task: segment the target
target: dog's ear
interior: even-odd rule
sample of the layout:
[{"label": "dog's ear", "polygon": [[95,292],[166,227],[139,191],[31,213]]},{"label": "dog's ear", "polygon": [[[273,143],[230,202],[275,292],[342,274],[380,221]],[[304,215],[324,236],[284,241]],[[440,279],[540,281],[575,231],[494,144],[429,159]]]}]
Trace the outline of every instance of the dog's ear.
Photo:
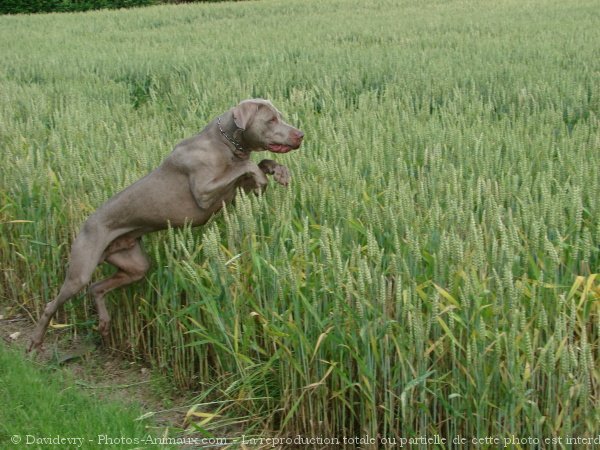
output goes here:
[{"label": "dog's ear", "polygon": [[233,110],[233,115],[234,121],[236,125],[239,129],[244,130],[248,127],[252,120],[258,109],[258,104],[250,100],[242,102],[236,106]]}]

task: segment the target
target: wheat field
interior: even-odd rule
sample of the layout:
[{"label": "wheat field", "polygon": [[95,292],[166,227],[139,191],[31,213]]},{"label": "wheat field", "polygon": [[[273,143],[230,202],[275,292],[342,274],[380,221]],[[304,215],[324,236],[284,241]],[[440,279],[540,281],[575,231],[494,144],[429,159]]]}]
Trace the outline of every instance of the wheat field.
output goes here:
[{"label": "wheat field", "polygon": [[[436,448],[466,448],[452,442],[454,437],[512,439],[513,448],[573,448],[566,438],[591,438],[600,434],[600,249],[600,15],[595,0],[452,1],[268,0],[257,2],[160,6],[122,11],[0,17],[0,198],[0,302],[35,319],[63,282],[70,243],[86,217],[108,198],[157,166],[179,140],[194,134],[216,116],[245,98],[267,97],[307,134],[300,150],[273,158],[291,169],[293,180],[288,190],[274,184],[260,197],[242,195],[203,228],[164,231],[143,238],[154,265],[144,281],[110,294],[111,345],[164,371],[177,386],[199,391],[196,429],[208,435],[347,437],[364,436],[378,440],[368,448],[434,435],[448,440]],[[66,305],[54,322],[79,334],[93,334],[97,319],[91,300],[83,293]],[[412,448],[428,448],[426,443],[414,440]],[[95,279],[112,272],[104,266]]]}]

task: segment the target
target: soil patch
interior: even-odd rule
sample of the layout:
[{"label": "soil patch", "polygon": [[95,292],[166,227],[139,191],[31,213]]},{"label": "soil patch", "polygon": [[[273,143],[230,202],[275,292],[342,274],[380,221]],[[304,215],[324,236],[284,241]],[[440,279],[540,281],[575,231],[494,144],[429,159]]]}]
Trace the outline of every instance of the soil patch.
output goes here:
[{"label": "soil patch", "polygon": [[[77,385],[99,399],[107,399],[138,407],[149,416],[157,428],[169,429],[169,435],[183,430],[186,413],[193,403],[191,394],[179,392],[170,385],[164,376],[153,371],[148,365],[128,360],[117,352],[104,346],[98,341],[94,342],[91,338],[72,335],[68,330],[53,330],[46,335],[43,349],[36,354],[27,355],[35,364],[60,370],[69,371],[73,376]],[[0,307],[0,337],[7,346],[18,349],[25,354],[34,327],[29,318],[18,315],[8,315],[6,310]]]}]

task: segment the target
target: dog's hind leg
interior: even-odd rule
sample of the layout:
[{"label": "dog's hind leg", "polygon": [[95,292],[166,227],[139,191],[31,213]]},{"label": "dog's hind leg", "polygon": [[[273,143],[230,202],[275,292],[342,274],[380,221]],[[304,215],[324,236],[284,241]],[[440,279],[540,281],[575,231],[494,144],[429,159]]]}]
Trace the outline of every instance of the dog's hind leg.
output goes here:
[{"label": "dog's hind leg", "polygon": [[112,247],[119,250],[106,256],[105,261],[117,267],[117,272],[110,277],[95,283],[91,286],[89,290],[95,302],[99,317],[99,322],[98,329],[106,342],[109,332],[110,317],[107,310],[104,297],[106,293],[114,289],[130,284],[143,278],[150,266],[150,262],[142,246],[139,238],[124,238],[115,240],[107,250],[109,253]]},{"label": "dog's hind leg", "polygon": [[72,245],[69,265],[65,280],[56,298],[47,304],[33,333],[28,351],[40,348],[49,323],[59,307],[76,294],[88,284],[95,269],[100,262],[109,237],[107,230],[92,221],[87,221]]}]

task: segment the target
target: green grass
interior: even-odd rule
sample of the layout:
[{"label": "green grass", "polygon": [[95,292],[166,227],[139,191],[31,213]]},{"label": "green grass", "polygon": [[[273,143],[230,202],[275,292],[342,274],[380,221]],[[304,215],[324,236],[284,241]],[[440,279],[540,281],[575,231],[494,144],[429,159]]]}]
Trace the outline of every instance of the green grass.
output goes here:
[{"label": "green grass", "polygon": [[[0,402],[3,406],[0,410],[0,447],[8,449],[26,448],[39,449],[72,448],[98,448],[108,442],[113,442],[108,448],[133,448],[132,443],[121,445],[116,440],[122,438],[144,440],[151,435],[145,427],[145,422],[135,420],[142,412],[115,402],[101,401],[83,392],[74,386],[73,380],[66,371],[53,372],[47,369],[42,369],[23,359],[22,355],[0,344]],[[58,438],[64,441],[51,441]]]},{"label": "green grass", "polygon": [[[62,280],[70,243],[83,220],[105,200],[158,165],[175,143],[202,128],[206,122],[246,97],[267,97],[307,134],[301,150],[277,157],[294,175],[289,190],[274,186],[261,198],[242,198],[202,229],[171,230],[144,238],[154,266],[146,281],[111,295],[112,345],[160,366],[177,385],[199,389],[215,407],[206,410],[201,428],[218,436],[231,427],[253,433],[388,437],[411,436],[587,436],[597,433],[600,420],[599,326],[600,158],[600,15],[595,0],[458,1],[434,2],[330,0],[320,2],[268,1],[230,4],[165,6],[129,11],[0,18],[0,101],[1,293],[3,301],[36,312],[55,295]],[[96,319],[91,301],[83,296],[67,305],[57,321],[76,325],[77,332],[89,330]]]}]

